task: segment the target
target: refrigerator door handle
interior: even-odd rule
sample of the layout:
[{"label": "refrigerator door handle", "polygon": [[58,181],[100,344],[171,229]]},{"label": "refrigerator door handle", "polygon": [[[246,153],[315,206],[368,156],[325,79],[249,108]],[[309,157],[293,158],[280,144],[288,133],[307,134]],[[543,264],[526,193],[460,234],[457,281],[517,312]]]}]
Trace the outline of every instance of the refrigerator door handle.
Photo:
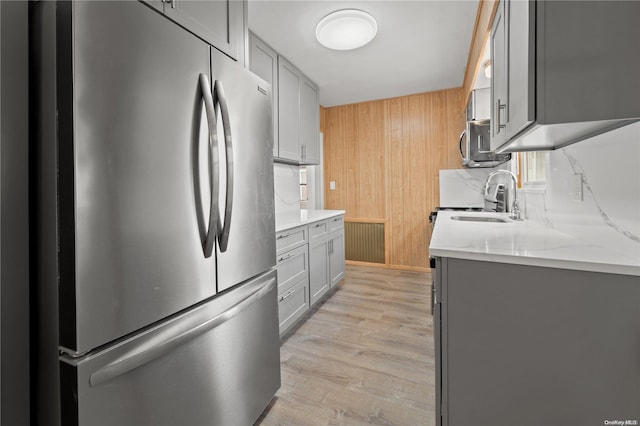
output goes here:
[{"label": "refrigerator door handle", "polygon": [[[205,239],[203,244],[204,258],[210,258],[213,252],[216,233],[216,215],[219,209],[218,204],[219,189],[218,168],[218,161],[217,120],[215,106],[208,78],[204,73],[199,75],[200,86],[204,102],[209,131],[209,163],[211,170],[209,177],[209,182],[211,190],[209,220]],[[216,154],[214,156],[214,149]]]},{"label": "refrigerator door handle", "polygon": [[224,253],[227,249],[233,208],[233,186],[234,172],[232,136],[227,102],[222,83],[216,79],[214,86],[214,104],[219,104],[223,123],[225,140],[226,176],[226,197],[224,219],[224,223],[221,223],[220,215],[218,218],[218,239],[220,251]]},{"label": "refrigerator door handle", "polygon": [[123,354],[113,361],[91,374],[89,381],[91,388],[109,381],[134,369],[142,366],[182,346],[187,342],[219,326],[231,319],[269,293],[275,285],[277,279],[271,278],[263,285],[240,301],[221,313],[203,321],[201,316],[196,315],[185,318],[184,321],[177,320],[156,336],[143,340],[140,344]]}]

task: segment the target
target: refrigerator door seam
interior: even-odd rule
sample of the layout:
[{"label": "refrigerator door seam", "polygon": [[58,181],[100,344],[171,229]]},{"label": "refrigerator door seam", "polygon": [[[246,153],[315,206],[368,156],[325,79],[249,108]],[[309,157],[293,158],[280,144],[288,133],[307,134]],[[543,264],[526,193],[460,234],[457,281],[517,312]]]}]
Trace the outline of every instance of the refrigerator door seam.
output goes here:
[{"label": "refrigerator door seam", "polygon": [[214,84],[214,104],[219,104],[223,122],[226,153],[226,198],[224,218],[224,224],[222,224],[219,216],[218,220],[219,244],[221,252],[225,252],[228,246],[233,204],[234,170],[232,138],[228,107],[226,98],[222,84],[220,80],[216,80]]}]

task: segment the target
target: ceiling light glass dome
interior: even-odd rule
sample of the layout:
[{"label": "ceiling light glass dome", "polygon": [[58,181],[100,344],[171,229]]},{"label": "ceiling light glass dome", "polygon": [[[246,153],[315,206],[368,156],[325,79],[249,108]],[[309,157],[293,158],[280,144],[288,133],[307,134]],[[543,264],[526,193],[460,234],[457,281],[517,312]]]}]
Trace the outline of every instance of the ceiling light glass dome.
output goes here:
[{"label": "ceiling light glass dome", "polygon": [[318,24],[316,28],[316,39],[323,45],[328,48],[336,50],[349,50],[358,48],[367,44],[375,37],[377,30],[377,23],[371,15],[361,10],[349,9],[334,12],[324,17]]}]

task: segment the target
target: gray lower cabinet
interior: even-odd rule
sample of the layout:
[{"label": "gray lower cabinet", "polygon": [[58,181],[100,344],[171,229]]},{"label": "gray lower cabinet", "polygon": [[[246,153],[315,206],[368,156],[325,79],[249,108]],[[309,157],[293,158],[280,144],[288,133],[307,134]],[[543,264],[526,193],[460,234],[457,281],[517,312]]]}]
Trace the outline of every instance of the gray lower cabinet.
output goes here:
[{"label": "gray lower cabinet", "polygon": [[329,274],[329,242],[330,220],[324,220],[309,224],[309,237],[310,241],[309,245],[310,263],[309,274],[310,296],[311,305],[314,305],[330,288],[331,281]]},{"label": "gray lower cabinet", "polygon": [[345,270],[345,258],[344,235],[344,230],[333,231],[331,235],[329,251],[329,259],[330,275],[331,287],[335,286],[344,278]]},{"label": "gray lower cabinet", "polygon": [[290,288],[278,296],[279,304],[279,328],[281,337],[308,311],[310,306],[309,301],[309,292],[308,279],[307,278],[296,283]]},{"label": "gray lower cabinet", "polygon": [[279,328],[280,336],[284,335],[308,310],[310,306],[309,291],[309,254],[307,240],[307,225],[276,233],[277,247],[277,269],[278,291],[279,321]]},{"label": "gray lower cabinet", "polygon": [[504,426],[516,424],[520,426],[608,424],[612,421],[640,420],[640,308],[640,287],[637,277],[631,276],[448,258],[438,258],[436,268],[436,304],[434,313],[436,360],[437,425],[474,426]]},{"label": "gray lower cabinet", "polygon": [[302,245],[308,243],[308,225],[303,225],[276,233],[276,251],[278,255],[284,253]]},{"label": "gray lower cabinet", "polygon": [[311,305],[313,305],[331,288],[331,281],[329,273],[329,240],[327,235],[312,241],[309,246],[310,261],[309,278]]},{"label": "gray lower cabinet", "polygon": [[244,63],[245,24],[244,20],[246,5],[246,0],[222,0],[212,1],[190,0],[172,0],[168,1],[149,0],[145,2],[161,12],[170,19],[237,61]]},{"label": "gray lower cabinet", "polygon": [[329,230],[330,234],[329,249],[329,267],[331,288],[335,286],[343,279],[345,272],[345,246],[344,223],[344,217],[342,215],[329,219]]},{"label": "gray lower cabinet", "polygon": [[281,294],[294,284],[299,282],[308,278],[309,268],[309,262],[308,247],[306,244],[297,248],[278,256],[277,255],[278,289]]},{"label": "gray lower cabinet", "polygon": [[280,332],[281,337],[315,304],[323,298],[331,288],[338,284],[344,276],[345,270],[344,243],[344,215],[331,217],[331,218],[284,230],[276,233],[278,285]]}]

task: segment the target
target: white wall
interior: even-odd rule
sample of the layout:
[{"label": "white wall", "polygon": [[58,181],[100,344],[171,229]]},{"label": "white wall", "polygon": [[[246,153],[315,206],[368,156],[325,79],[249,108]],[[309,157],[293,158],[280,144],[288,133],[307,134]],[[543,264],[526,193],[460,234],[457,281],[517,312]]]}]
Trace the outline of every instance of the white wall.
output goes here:
[{"label": "white wall", "polygon": [[[613,250],[640,255],[640,123],[636,123],[551,152],[547,172],[547,185],[544,191],[523,190],[520,195],[522,207],[527,218],[541,223],[547,226],[590,242],[601,244]],[[571,198],[572,182],[576,173],[583,173],[583,201],[578,201]]]}]

